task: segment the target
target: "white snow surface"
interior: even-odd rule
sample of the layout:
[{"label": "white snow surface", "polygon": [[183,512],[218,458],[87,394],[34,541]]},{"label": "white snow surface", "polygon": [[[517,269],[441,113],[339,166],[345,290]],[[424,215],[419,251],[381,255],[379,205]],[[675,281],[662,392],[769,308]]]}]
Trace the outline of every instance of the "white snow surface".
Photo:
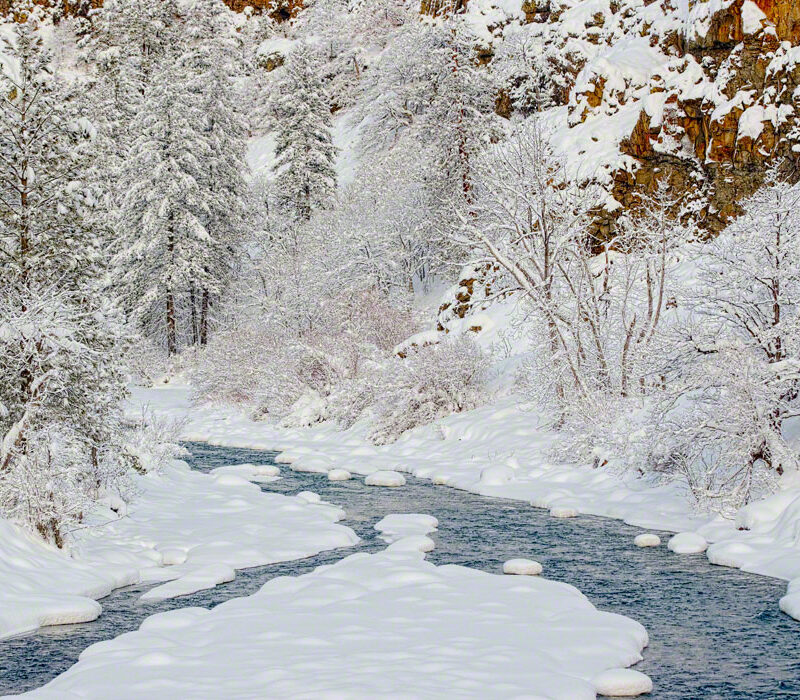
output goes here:
[{"label": "white snow surface", "polygon": [[373,528],[381,533],[381,538],[385,541],[391,543],[405,537],[416,535],[426,535],[438,529],[438,520],[433,516],[421,514],[390,514],[377,523]]},{"label": "white snow surface", "polygon": [[327,473],[327,478],[331,481],[342,481],[351,480],[352,476],[348,470],[342,469],[332,469]]},{"label": "white snow surface", "polygon": [[193,471],[184,463],[176,460],[161,473],[135,477],[138,494],[124,518],[100,508],[83,527],[68,536],[69,552],[57,551],[8,521],[0,519],[0,639],[48,625],[94,620],[102,610],[96,600],[109,594],[113,589],[139,582],[165,583],[145,593],[142,600],[156,600],[195,592],[232,579],[238,569],[307,557],[325,550],[353,545],[359,538],[350,528],[335,523],[344,517],[343,510],[325,503],[311,503],[306,499],[262,492],[256,485],[230,471],[209,475]]},{"label": "white snow surface", "polygon": [[212,609],[185,608],[149,617],[137,631],[94,645],[83,652],[77,664],[43,688],[23,696],[38,698],[105,698],[118,696],[122,687],[126,698],[169,699],[207,698],[221,687],[229,698],[283,697],[348,698],[362,697],[465,698],[544,697],[563,700],[595,699],[594,678],[604,671],[637,663],[648,640],[644,627],[626,617],[598,611],[578,590],[568,584],[532,577],[508,577],[457,566],[434,566],[418,552],[391,549],[373,555],[359,553],[305,575],[270,579],[256,595],[233,599]]},{"label": "white snow surface", "polygon": [[653,683],[647,675],[633,669],[609,669],[596,676],[593,681],[598,693],[605,696],[622,697],[631,697],[651,692],[653,688]]},{"label": "white snow surface", "polygon": [[229,465],[216,468],[209,472],[213,475],[235,475],[245,480],[260,483],[269,483],[279,478],[280,469],[274,465],[236,464],[238,465]]}]

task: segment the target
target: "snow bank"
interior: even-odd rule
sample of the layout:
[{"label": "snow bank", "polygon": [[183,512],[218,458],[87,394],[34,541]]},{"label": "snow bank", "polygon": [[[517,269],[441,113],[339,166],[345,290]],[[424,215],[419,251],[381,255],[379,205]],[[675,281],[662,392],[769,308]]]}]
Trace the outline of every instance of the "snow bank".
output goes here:
[{"label": "snow bank", "polygon": [[327,473],[327,478],[331,481],[344,481],[353,478],[350,472],[344,469],[332,469]]},{"label": "snow bank", "polygon": [[40,626],[83,622],[95,619],[102,611],[97,601],[116,588],[140,582],[166,583],[144,594],[144,601],[189,594],[233,579],[236,569],[312,556],[320,551],[353,545],[359,539],[350,528],[335,524],[345,516],[341,509],[305,495],[292,497],[262,492],[251,480],[275,479],[273,466],[237,465],[223,467],[208,475],[190,470],[185,463],[175,461],[161,473],[134,477],[138,495],[123,518],[104,508],[90,515],[85,526],[68,536],[69,552],[59,551],[5,520],[0,519],[0,638],[33,630]]},{"label": "snow bank", "polygon": [[605,670],[637,663],[648,638],[643,626],[625,617],[599,611],[571,585],[532,577],[504,577],[457,566],[433,566],[420,553],[388,550],[375,555],[357,554],[303,576],[273,578],[254,596],[230,600],[212,609],[187,608],[152,616],[136,631],[88,648],[77,664],[46,686],[27,695],[40,698],[116,697],[122,687],[126,697],[197,698],[222,693],[228,697],[373,697],[398,696],[423,698],[545,695],[563,700],[595,699],[595,678]]},{"label": "snow bank", "polygon": [[137,479],[140,496],[126,517],[97,528],[89,528],[77,534],[73,550],[80,559],[102,570],[111,562],[122,561],[135,568],[144,582],[173,581],[150,592],[146,597],[155,599],[191,593],[231,579],[231,570],[308,557],[325,550],[353,545],[359,539],[351,529],[337,524],[344,516],[342,509],[319,503],[318,495],[306,493],[293,497],[263,492],[254,484],[238,475],[236,470],[207,475],[190,469],[185,463],[176,462],[160,474],[149,474]]},{"label": "snow bank", "polygon": [[533,560],[521,558],[517,558],[506,561],[503,565],[503,574],[515,575],[536,576],[541,575],[543,568],[539,562]]},{"label": "snow bank", "polygon": [[404,476],[397,471],[389,470],[380,470],[368,475],[364,481],[365,485],[370,486],[399,487],[405,485],[406,481]]},{"label": "snow bank", "polygon": [[236,575],[235,570],[230,566],[223,564],[213,564],[191,571],[180,578],[149,590],[140,597],[141,601],[157,601],[180,596],[188,595],[204,589],[212,588],[220,584],[234,580]]},{"label": "snow bank", "polygon": [[132,567],[108,565],[102,568],[96,568],[71,558],[64,552],[51,547],[10,522],[0,519],[0,638],[28,632],[42,626],[85,622],[98,618],[102,607],[93,599],[104,597],[116,587],[136,582],[138,578],[138,571]]}]

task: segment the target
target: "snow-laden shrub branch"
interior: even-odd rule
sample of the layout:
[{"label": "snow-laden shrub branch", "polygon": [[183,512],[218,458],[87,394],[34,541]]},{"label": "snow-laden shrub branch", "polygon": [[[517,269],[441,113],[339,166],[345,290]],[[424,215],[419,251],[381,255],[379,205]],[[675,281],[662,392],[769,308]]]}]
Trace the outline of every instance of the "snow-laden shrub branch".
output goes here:
[{"label": "snow-laden shrub branch", "polygon": [[489,400],[488,380],[490,367],[489,358],[469,335],[465,334],[452,339],[448,338],[437,344],[426,346],[405,358],[395,358],[379,373],[374,405],[375,421],[370,438],[377,444],[392,443],[408,430],[425,425],[452,414],[473,409]]}]

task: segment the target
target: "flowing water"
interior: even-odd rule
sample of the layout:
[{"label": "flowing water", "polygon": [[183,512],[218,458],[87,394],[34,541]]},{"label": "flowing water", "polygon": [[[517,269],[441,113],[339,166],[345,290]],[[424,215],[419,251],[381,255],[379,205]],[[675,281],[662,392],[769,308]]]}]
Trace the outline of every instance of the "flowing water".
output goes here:
[{"label": "flowing water", "polygon": [[[153,605],[137,602],[145,586],[122,589],[102,600],[103,615],[92,623],[50,628],[0,642],[0,693],[18,693],[42,685],[72,665],[86,646],[137,628],[144,618],[154,613],[186,606],[212,607],[230,598],[252,594],[275,575],[300,575],[356,551],[373,551],[385,547],[372,526],[389,513],[426,513],[439,519],[435,550],[427,556],[435,564],[458,564],[500,574],[503,561],[516,557],[534,558],[544,565],[544,576],[576,585],[598,608],[632,617],[647,627],[651,642],[637,668],[651,676],[656,687],[650,697],[669,699],[767,699],[800,698],[800,624],[778,611],[777,600],[786,591],[784,582],[711,565],[704,556],[677,556],[665,548],[639,549],[632,542],[640,530],[611,519],[586,516],[561,521],[523,502],[485,498],[411,478],[403,488],[364,487],[362,479],[331,483],[323,475],[293,472],[284,465],[281,479],[263,486],[264,490],[290,494],[309,489],[348,511],[346,523],[363,539],[356,547],[327,552],[311,558],[239,571],[233,583]],[[222,465],[240,463],[272,463],[273,453],[189,444],[192,467],[205,471]]]}]

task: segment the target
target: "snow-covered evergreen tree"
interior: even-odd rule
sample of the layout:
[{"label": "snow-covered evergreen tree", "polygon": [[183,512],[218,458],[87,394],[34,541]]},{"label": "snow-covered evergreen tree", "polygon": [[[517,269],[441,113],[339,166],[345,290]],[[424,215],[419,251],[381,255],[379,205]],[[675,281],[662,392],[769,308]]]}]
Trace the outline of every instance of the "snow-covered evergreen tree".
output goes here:
[{"label": "snow-covered evergreen tree", "polygon": [[42,536],[61,546],[64,524],[80,515],[87,502],[109,487],[124,470],[118,459],[119,405],[125,391],[118,360],[123,338],[116,311],[105,293],[103,230],[96,227],[92,211],[98,200],[96,188],[85,179],[93,131],[90,122],[70,113],[71,104],[52,70],[50,56],[40,36],[43,11],[28,3],[17,9],[27,21],[17,23],[0,48],[6,57],[0,79],[0,323],[0,511],[35,528]]},{"label": "snow-covered evergreen tree", "polygon": [[145,334],[164,338],[170,355],[177,353],[179,345],[178,324],[182,297],[192,283],[203,289],[213,283],[209,270],[214,266],[215,251],[207,227],[211,211],[206,195],[204,163],[211,153],[200,96],[191,90],[184,67],[173,59],[161,63],[145,93],[141,109],[130,128],[135,138],[122,174],[124,197],[119,218],[120,252],[116,261],[120,274],[119,280],[129,313]]},{"label": "snow-covered evergreen tree", "polygon": [[286,67],[286,73],[279,87],[280,93],[278,105],[279,118],[276,148],[277,160],[273,169],[276,177],[279,202],[288,215],[299,220],[308,220],[314,210],[327,208],[331,204],[336,188],[336,175],[334,167],[337,152],[333,142],[329,101],[308,49],[301,47],[293,53]]},{"label": "snow-covered evergreen tree", "polygon": [[247,238],[249,226],[246,198],[248,191],[246,176],[247,125],[240,106],[244,103],[234,79],[243,71],[236,59],[240,56],[237,37],[225,6],[216,0],[197,0],[186,15],[186,33],[191,46],[181,61],[191,76],[188,88],[196,93],[206,120],[205,137],[208,143],[209,157],[203,164],[201,186],[204,190],[208,211],[205,225],[209,235],[208,247],[213,248],[211,263],[203,280],[191,280],[189,291],[190,321],[193,342],[205,345],[208,339],[210,308],[213,301],[221,296],[230,279],[242,241]]}]

